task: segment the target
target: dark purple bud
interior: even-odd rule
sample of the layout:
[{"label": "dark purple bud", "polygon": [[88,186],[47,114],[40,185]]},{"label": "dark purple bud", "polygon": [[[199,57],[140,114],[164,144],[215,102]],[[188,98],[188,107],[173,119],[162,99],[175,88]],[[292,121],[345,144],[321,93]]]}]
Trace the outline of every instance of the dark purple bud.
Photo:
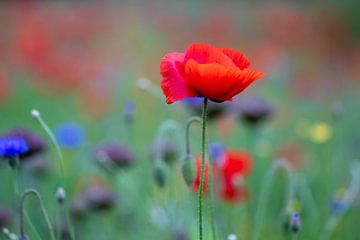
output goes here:
[{"label": "dark purple bud", "polygon": [[96,161],[103,167],[109,170],[110,169],[115,166],[116,167],[123,168],[128,167],[134,164],[135,162],[135,157],[132,151],[128,148],[122,145],[118,144],[110,144],[112,145],[107,145],[99,148],[95,151],[94,156]]},{"label": "dark purple bud", "polygon": [[251,97],[233,105],[233,111],[238,113],[242,121],[251,126],[255,126],[264,121],[273,115],[274,110],[270,103],[261,98],[255,97]]},{"label": "dark purple bud", "polygon": [[290,230],[294,233],[298,233],[298,231],[299,231],[301,227],[301,223],[299,214],[298,213],[294,213],[291,220],[290,225]]},{"label": "dark purple bud", "polygon": [[125,104],[124,113],[124,117],[125,121],[130,123],[133,122],[135,114],[136,108],[135,103],[133,102],[128,102]]},{"label": "dark purple bud", "polygon": [[151,154],[153,159],[155,159],[159,157],[167,163],[170,164],[174,163],[178,158],[179,154],[179,150],[177,146],[173,141],[166,140],[161,144],[160,149],[157,144],[157,143],[154,144],[151,150]]},{"label": "dark purple bud", "polygon": [[111,209],[114,205],[116,201],[116,195],[105,187],[101,186],[91,186],[84,194],[84,198],[86,206],[91,210],[96,211],[103,211]]}]

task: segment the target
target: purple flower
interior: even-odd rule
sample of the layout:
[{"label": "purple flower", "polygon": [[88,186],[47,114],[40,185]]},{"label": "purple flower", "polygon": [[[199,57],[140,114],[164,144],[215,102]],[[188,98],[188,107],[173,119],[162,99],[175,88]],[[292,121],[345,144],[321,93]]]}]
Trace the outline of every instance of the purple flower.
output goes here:
[{"label": "purple flower", "polygon": [[239,118],[240,117],[242,121],[251,126],[254,126],[259,124],[259,123],[264,121],[273,115],[273,108],[270,104],[270,103],[261,98],[255,97],[251,97],[233,105],[232,109],[239,114]]},{"label": "purple flower", "polygon": [[4,208],[0,207],[0,229],[2,229],[4,227],[8,227],[11,223],[13,217],[10,211]]},{"label": "purple flower", "polygon": [[114,166],[121,168],[127,167],[133,165],[135,162],[135,157],[133,153],[130,149],[125,146],[118,144],[111,144],[100,147],[95,151],[94,156],[95,160],[102,166],[107,168],[105,169],[110,169]]}]

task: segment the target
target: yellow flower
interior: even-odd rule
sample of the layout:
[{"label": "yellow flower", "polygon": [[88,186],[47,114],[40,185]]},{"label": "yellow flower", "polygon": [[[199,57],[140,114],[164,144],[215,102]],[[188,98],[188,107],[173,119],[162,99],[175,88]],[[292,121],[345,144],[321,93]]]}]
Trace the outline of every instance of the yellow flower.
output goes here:
[{"label": "yellow flower", "polygon": [[310,127],[309,132],[309,136],[312,141],[316,143],[323,143],[329,140],[332,136],[332,127],[328,124],[324,122],[320,122],[316,123],[311,126]]}]

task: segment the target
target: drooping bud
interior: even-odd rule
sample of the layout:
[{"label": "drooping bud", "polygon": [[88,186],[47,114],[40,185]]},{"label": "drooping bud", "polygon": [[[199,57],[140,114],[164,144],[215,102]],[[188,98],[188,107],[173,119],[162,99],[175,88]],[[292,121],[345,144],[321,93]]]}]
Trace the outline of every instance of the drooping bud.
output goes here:
[{"label": "drooping bud", "polygon": [[291,220],[290,225],[290,229],[294,234],[298,233],[301,227],[301,223],[299,214],[298,213],[294,213]]},{"label": "drooping bud", "polygon": [[64,188],[60,187],[57,190],[55,195],[57,200],[59,204],[61,204],[65,201],[66,197],[66,194]]},{"label": "drooping bud", "polygon": [[196,174],[195,161],[191,154],[187,154],[184,159],[183,161],[182,168],[182,174],[185,182],[188,187],[191,187],[193,184],[196,177]]},{"label": "drooping bud", "polygon": [[165,186],[166,180],[166,170],[163,162],[161,161],[156,161],[153,171],[153,175],[154,179],[155,182],[158,187],[163,188]]}]

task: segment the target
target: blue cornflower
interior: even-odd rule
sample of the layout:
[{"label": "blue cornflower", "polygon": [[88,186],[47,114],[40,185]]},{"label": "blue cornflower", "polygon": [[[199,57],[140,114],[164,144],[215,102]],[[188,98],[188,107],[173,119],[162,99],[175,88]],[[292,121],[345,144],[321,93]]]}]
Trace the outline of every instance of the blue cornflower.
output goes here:
[{"label": "blue cornflower", "polygon": [[10,158],[12,159],[20,156],[26,153],[29,149],[28,145],[27,144],[22,138],[14,137],[3,137],[5,138],[0,138],[0,157],[3,158]]},{"label": "blue cornflower", "polygon": [[58,142],[61,147],[70,149],[80,147],[83,143],[85,138],[85,134],[83,129],[79,124],[73,123],[66,123],[59,125],[55,131],[55,135]]},{"label": "blue cornflower", "polygon": [[134,102],[130,102],[130,101],[125,104],[124,113],[124,117],[127,122],[132,122],[134,118],[136,109],[136,106]]},{"label": "blue cornflower", "polygon": [[224,153],[224,146],[220,143],[214,142],[216,143],[210,143],[209,146],[209,150],[211,158],[214,163],[220,163],[221,160]]}]

